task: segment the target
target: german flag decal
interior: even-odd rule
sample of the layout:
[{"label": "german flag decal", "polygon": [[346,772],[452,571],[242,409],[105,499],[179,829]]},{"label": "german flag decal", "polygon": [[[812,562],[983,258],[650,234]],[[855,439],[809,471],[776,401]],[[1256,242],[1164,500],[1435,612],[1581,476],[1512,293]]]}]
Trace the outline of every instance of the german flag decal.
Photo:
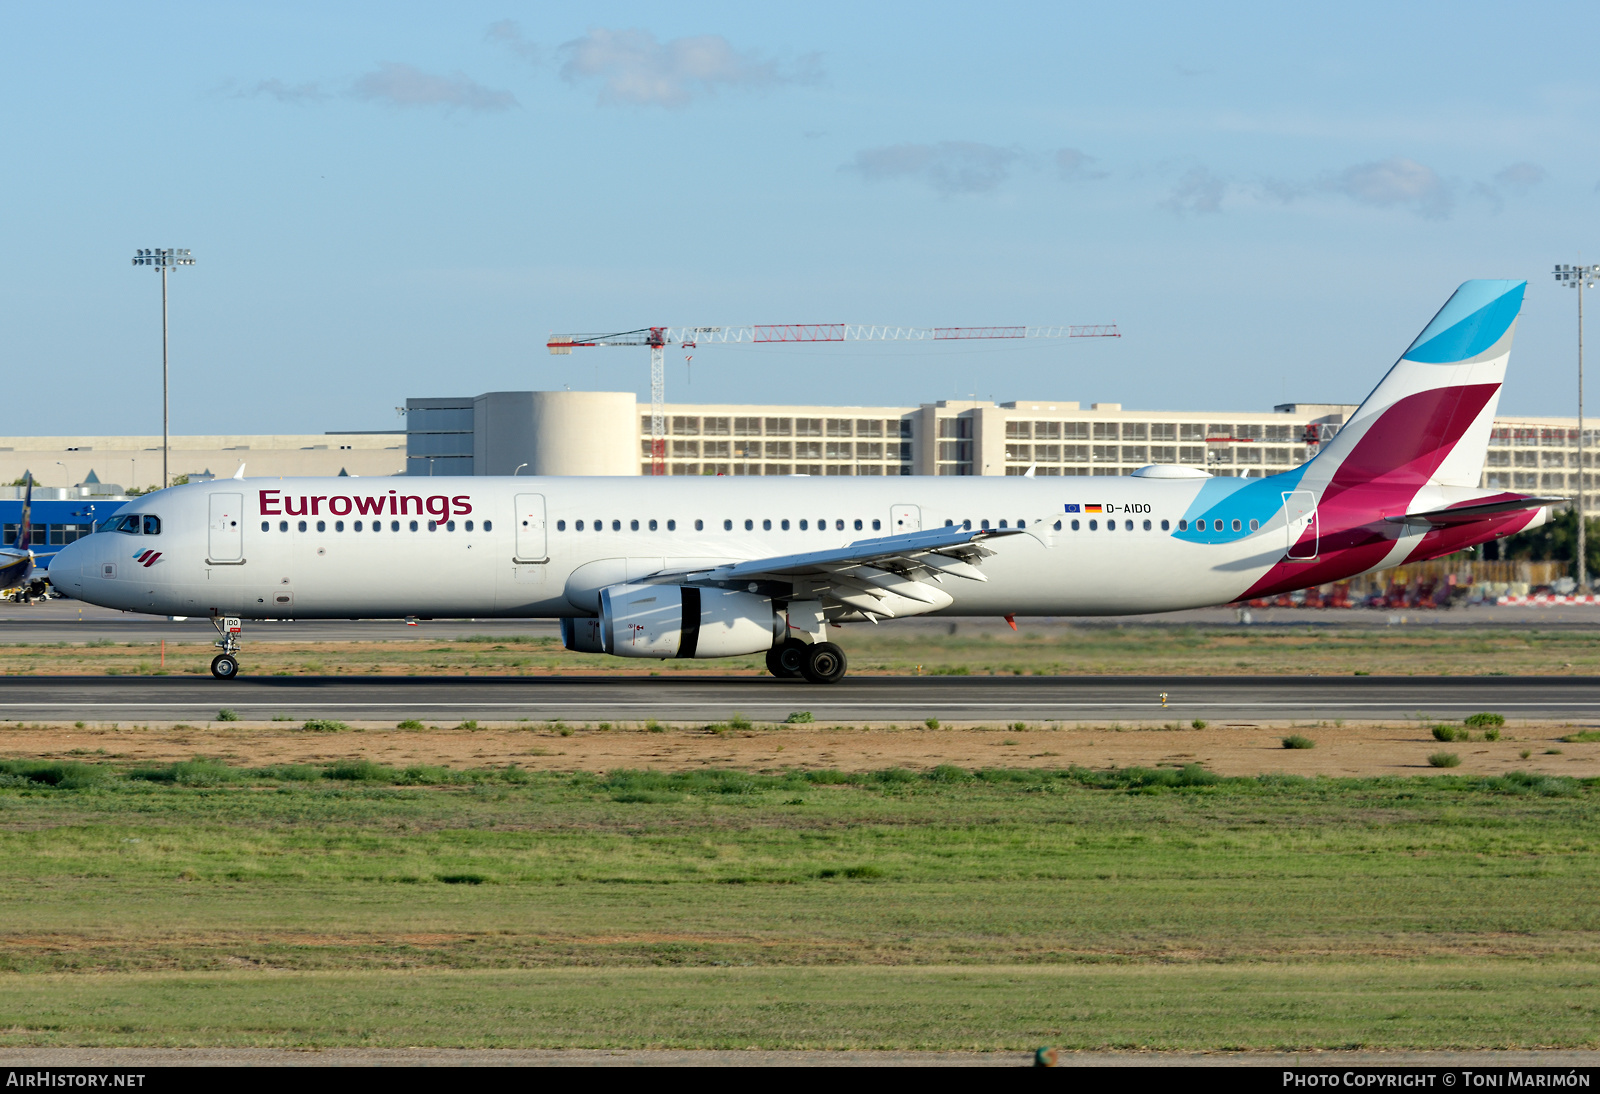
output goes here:
[{"label": "german flag decal", "polygon": [[1103,506],[1099,504],[1086,504],[1084,508],[1087,513],[1094,513],[1098,514],[1103,512]]}]

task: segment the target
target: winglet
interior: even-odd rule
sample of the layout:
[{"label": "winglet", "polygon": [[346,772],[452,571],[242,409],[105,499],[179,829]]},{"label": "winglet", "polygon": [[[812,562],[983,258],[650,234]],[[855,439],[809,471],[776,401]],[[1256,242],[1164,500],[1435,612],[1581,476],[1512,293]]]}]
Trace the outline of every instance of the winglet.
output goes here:
[{"label": "winglet", "polygon": [[244,479],[245,462],[241,461],[236,472],[232,477],[233,479],[240,480]]}]

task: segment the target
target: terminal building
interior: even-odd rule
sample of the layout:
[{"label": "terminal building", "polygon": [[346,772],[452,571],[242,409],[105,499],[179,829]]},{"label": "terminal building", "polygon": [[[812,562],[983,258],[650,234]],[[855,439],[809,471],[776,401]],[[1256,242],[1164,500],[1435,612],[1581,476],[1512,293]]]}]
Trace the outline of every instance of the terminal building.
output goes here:
[{"label": "terminal building", "polygon": [[[1263,477],[1299,466],[1336,433],[1357,407],[1347,404],[1283,403],[1269,412],[1132,411],[1112,403],[1020,400],[1010,402],[946,401],[910,406],[667,405],[663,472],[673,475],[990,475],[1123,476],[1146,464],[1187,464],[1221,476]],[[491,392],[474,397],[408,399],[405,467],[408,475],[649,475],[653,471],[650,410],[630,392]],[[1482,486],[1573,497],[1583,474],[1585,491],[1593,492],[1597,430],[1585,429],[1586,470],[1580,468],[1577,422],[1567,418],[1496,418],[1481,479]],[[1586,498],[1592,516],[1597,502]]]}]

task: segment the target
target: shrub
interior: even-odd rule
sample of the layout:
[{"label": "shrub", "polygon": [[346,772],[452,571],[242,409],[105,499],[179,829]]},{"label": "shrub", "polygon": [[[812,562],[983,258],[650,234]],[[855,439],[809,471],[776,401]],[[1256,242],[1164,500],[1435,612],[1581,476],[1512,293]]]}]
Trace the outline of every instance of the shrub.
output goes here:
[{"label": "shrub", "polygon": [[952,667],[946,666],[933,669],[928,675],[966,676],[970,674],[968,666],[958,666]]},{"label": "shrub", "polygon": [[217,721],[230,722],[241,720],[241,717],[238,712],[230,708],[221,708],[218,712],[216,719]]},{"label": "shrub", "polygon": [[446,884],[459,884],[478,885],[482,884],[487,880],[484,875],[472,873],[453,873],[437,875],[437,881]]},{"label": "shrub", "polygon": [[651,733],[664,733],[665,730],[658,721],[652,718],[647,720],[645,724],[646,730]]},{"label": "shrub", "polygon": [[1496,728],[1489,728],[1484,731],[1483,738],[1487,741],[1498,741],[1501,736],[1501,731]]},{"label": "shrub", "polygon": [[107,773],[105,769],[77,762],[13,760],[0,762],[0,776],[11,776],[6,781],[14,785],[50,786],[61,790],[73,790],[86,788],[102,782]]},{"label": "shrub", "polygon": [[941,723],[937,718],[931,717],[925,720],[924,725],[931,730],[939,730]]},{"label": "shrub", "polygon": [[812,723],[814,719],[811,711],[793,711],[785,719],[785,724],[799,724]]},{"label": "shrub", "polygon": [[274,765],[253,770],[249,773],[257,777],[284,781],[301,782],[317,781],[323,777],[323,770],[312,765],[302,764],[293,764],[289,765]]},{"label": "shrub", "polygon": [[1464,725],[1475,728],[1504,727],[1505,719],[1503,715],[1491,712],[1479,712],[1464,719]]},{"label": "shrub", "polygon": [[1460,730],[1450,725],[1440,724],[1431,727],[1432,736],[1438,741],[1447,743],[1458,740],[1464,741],[1469,739],[1469,734],[1464,730]]},{"label": "shrub", "polygon": [[1440,751],[1432,754],[1428,758],[1428,762],[1432,767],[1445,768],[1460,766],[1460,759],[1457,754]]},{"label": "shrub", "polygon": [[424,727],[423,723],[416,719],[407,719],[398,723],[396,728],[403,730],[422,730]]},{"label": "shrub", "polygon": [[916,774],[904,768],[892,767],[876,772],[873,776],[878,782],[888,785],[895,785],[913,782],[917,780]]},{"label": "shrub", "polygon": [[310,719],[303,723],[302,730],[312,732],[341,732],[348,731],[350,727],[345,723],[339,721],[326,719]]},{"label": "shrub", "polygon": [[1559,739],[1566,743],[1587,743],[1600,742],[1600,731],[1587,730],[1573,733],[1564,736]]},{"label": "shrub", "polygon": [[455,728],[459,730],[474,731],[480,728],[477,720],[465,720]]},{"label": "shrub", "polygon": [[1311,749],[1315,747],[1315,741],[1304,736],[1296,734],[1284,737],[1281,742],[1284,749]]},{"label": "shrub", "polygon": [[1208,724],[1204,719],[1196,718],[1191,723],[1191,727],[1196,730],[1203,730],[1207,728]]},{"label": "shrub", "polygon": [[136,768],[128,772],[128,779],[186,786],[209,787],[237,781],[245,774],[240,770],[212,761],[197,759],[160,766]]},{"label": "shrub", "polygon": [[330,779],[349,781],[384,782],[394,782],[397,776],[394,769],[368,760],[344,760],[327,766],[323,771],[323,777]]},{"label": "shrub", "polygon": [[970,773],[961,767],[950,764],[942,764],[937,766],[929,772],[928,777],[931,781],[941,783],[952,783],[968,781],[972,777]]},{"label": "shrub", "polygon": [[735,712],[728,720],[728,724],[732,729],[741,730],[747,730],[752,728],[752,722],[741,713]]}]

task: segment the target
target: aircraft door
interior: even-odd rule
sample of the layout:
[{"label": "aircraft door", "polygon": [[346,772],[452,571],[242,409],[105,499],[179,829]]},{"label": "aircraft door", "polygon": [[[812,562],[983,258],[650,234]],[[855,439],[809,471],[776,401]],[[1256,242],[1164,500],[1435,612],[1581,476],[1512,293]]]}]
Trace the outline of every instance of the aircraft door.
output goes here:
[{"label": "aircraft door", "polygon": [[920,506],[911,505],[896,505],[891,508],[890,529],[890,534],[901,534],[921,530]]},{"label": "aircraft door", "polygon": [[1283,493],[1287,528],[1288,548],[1287,559],[1293,561],[1313,561],[1318,557],[1320,529],[1317,514],[1317,500],[1314,492],[1303,490]]},{"label": "aircraft door", "polygon": [[243,495],[239,493],[216,493],[209,496],[208,562],[220,564],[238,564],[244,561],[242,547],[242,525]]},{"label": "aircraft door", "polygon": [[539,494],[517,494],[516,499],[516,546],[515,561],[530,563],[548,561],[545,497]]}]

